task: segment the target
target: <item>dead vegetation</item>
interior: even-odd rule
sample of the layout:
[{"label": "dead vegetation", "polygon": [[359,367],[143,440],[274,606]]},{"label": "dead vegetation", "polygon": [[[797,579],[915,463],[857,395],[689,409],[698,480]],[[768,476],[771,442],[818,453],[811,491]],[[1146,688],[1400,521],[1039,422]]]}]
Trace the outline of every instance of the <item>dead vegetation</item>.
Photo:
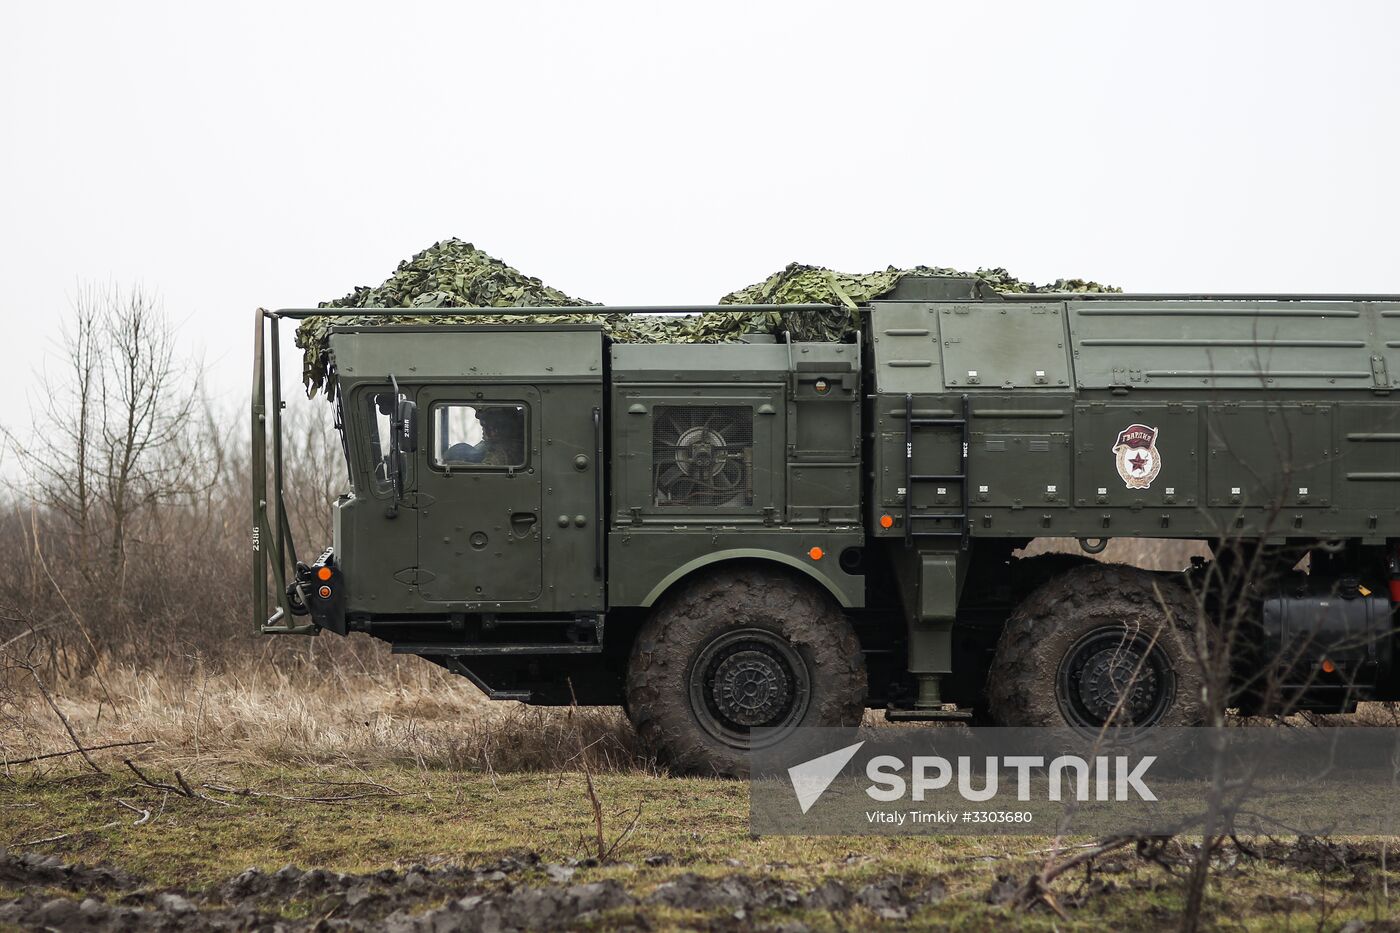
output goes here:
[{"label": "dead vegetation", "polygon": [[546,771],[583,759],[598,772],[651,769],[621,711],[609,709],[548,709],[488,701],[468,683],[418,659],[383,658],[372,664],[356,657],[358,646],[342,646],[344,650],[322,650],[292,666],[263,661],[209,672],[197,658],[172,670],[141,670],[128,666],[104,666],[103,689],[95,675],[64,682],[54,701],[74,729],[72,736],[35,691],[17,692],[3,706],[5,716],[20,727],[5,732],[4,757],[10,766],[63,768],[78,741],[105,770],[120,766],[123,756],[179,768],[182,764],[259,763],[293,766],[400,766],[493,772]]}]

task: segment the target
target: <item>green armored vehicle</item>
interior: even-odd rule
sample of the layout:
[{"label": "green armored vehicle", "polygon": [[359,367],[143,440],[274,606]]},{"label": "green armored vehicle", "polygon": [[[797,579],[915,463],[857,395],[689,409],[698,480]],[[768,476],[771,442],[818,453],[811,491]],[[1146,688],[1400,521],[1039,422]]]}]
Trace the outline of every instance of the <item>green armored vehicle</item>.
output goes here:
[{"label": "green armored vehicle", "polygon": [[[1225,600],[1241,621],[1233,705],[1250,710],[1352,711],[1359,700],[1400,697],[1392,653],[1400,505],[1400,298],[1368,296],[1001,295],[973,278],[908,277],[886,298],[861,306],[850,342],[806,343],[760,334],[724,344],[615,343],[596,324],[352,325],[333,327],[329,343],[349,486],[334,505],[334,543],[310,564],[296,560],[282,499],[277,323],[338,311],[259,312],[253,409],[255,621],[265,633],[364,632],[467,677],[490,697],[540,704],[623,704],[642,736],[676,769],[742,773],[752,728],[855,723],[871,707],[903,721],[983,717],[1005,725],[1196,724],[1204,715],[1197,637]],[[1200,539],[1222,559],[1234,544],[1253,547],[1248,579],[1208,594],[1203,567],[1169,575],[1107,565],[1076,554],[1018,558],[1017,551],[1040,537],[1076,538],[1091,553],[1112,537]]]}]

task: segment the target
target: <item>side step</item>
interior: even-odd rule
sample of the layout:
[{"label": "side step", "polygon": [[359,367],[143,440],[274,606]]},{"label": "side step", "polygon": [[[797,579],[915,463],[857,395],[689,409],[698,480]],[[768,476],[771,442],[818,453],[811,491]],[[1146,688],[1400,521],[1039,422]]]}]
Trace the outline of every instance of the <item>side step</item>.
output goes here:
[{"label": "side step", "polygon": [[926,722],[930,721],[953,722],[970,722],[973,716],[973,711],[969,709],[961,709],[948,705],[942,708],[932,709],[922,709],[887,707],[885,711],[885,717],[888,722],[898,723],[903,722]]},{"label": "side step", "polygon": [[455,657],[449,656],[440,661],[443,667],[466,678],[487,696],[490,700],[512,700],[522,702],[529,702],[532,697],[532,692],[528,690],[496,690],[487,685],[488,684]]}]

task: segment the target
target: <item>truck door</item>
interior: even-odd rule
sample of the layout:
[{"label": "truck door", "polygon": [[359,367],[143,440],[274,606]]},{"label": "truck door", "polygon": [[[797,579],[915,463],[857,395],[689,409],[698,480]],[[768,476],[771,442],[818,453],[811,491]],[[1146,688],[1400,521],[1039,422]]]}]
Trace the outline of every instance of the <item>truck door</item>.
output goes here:
[{"label": "truck door", "polygon": [[533,386],[495,384],[473,388],[430,386],[418,390],[420,426],[417,509],[419,593],[424,602],[445,604],[444,611],[484,612],[517,610],[540,599],[542,580],[542,551],[540,450],[541,408],[539,391]]}]

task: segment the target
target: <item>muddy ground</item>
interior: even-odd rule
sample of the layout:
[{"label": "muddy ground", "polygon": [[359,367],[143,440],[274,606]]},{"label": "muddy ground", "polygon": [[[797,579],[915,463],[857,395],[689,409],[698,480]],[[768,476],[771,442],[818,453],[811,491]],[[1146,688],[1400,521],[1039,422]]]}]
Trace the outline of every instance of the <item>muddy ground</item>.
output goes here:
[{"label": "muddy ground", "polygon": [[[384,931],[415,933],[432,931],[555,930],[602,923],[612,928],[653,929],[649,907],[707,914],[706,929],[809,930],[804,921],[760,922],[759,914],[774,911],[813,911],[835,920],[857,908],[886,920],[902,920],[945,899],[947,889],[939,881],[892,876],[853,887],[833,878],[811,888],[737,873],[713,879],[686,872],[638,897],[617,879],[574,883],[574,875],[591,864],[545,863],[531,855],[473,868],[413,866],[405,870],[386,869],[372,874],[348,874],[287,866],[273,873],[251,868],[206,891],[150,888],[122,871],[65,864],[59,857],[0,853],[0,881],[17,887],[63,891],[55,896],[30,892],[0,906],[0,922],[40,928],[104,930],[158,929],[163,930],[233,929]],[[305,907],[305,916],[294,920],[285,914],[289,904]],[[663,864],[670,856],[655,855],[648,862]]]},{"label": "muddy ground", "polygon": [[[991,917],[976,921],[960,911],[941,911],[950,887],[937,877],[917,874],[868,875],[854,884],[834,877],[810,886],[741,870],[712,877],[683,871],[643,892],[614,877],[586,881],[594,860],[547,862],[530,853],[472,867],[436,863],[358,874],[286,866],[273,872],[250,868],[211,886],[192,888],[152,886],[120,869],[71,863],[58,856],[0,851],[0,886],[26,892],[0,905],[0,924],[25,929],[116,931],[153,930],[386,931],[390,933],[421,933],[599,928],[625,930],[684,929],[797,931],[862,927],[978,928]],[[1135,873],[1129,862],[1154,857],[1172,874],[1164,849],[1151,856],[1140,846],[1134,853],[1098,860],[1086,869],[1083,882],[1049,904],[1027,911],[1016,903],[1025,881],[1008,873],[991,875],[980,899],[1012,926],[1100,925],[1089,916],[1072,916],[1091,901],[1158,888]],[[1333,891],[1372,889],[1386,854],[1371,846],[1306,839],[1224,849],[1218,870],[1228,877],[1242,867],[1241,859],[1298,873],[1333,876]],[[1283,926],[1357,933],[1400,930],[1394,914],[1375,911],[1363,918],[1328,908],[1328,893],[1281,889],[1277,894],[1258,894],[1233,913],[1212,912],[1207,928],[1271,929]],[[1174,927],[1180,916],[1169,905],[1146,899],[1132,926],[1145,929]],[[672,864],[673,856],[655,853],[633,867],[662,868]]]}]

